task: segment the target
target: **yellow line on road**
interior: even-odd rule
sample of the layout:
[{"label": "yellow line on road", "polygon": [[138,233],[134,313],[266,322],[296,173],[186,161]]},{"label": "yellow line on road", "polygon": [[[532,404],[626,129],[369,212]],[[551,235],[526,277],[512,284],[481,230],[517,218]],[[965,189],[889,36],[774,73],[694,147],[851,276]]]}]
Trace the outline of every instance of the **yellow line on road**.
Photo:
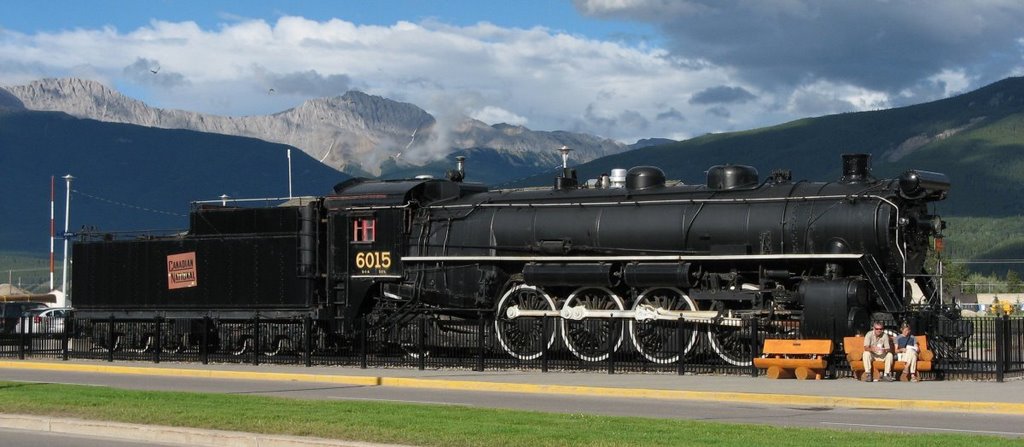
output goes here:
[{"label": "yellow line on road", "polygon": [[548,385],[500,382],[345,375],[261,372],[152,367],[14,361],[0,361],[0,368],[161,376],[190,377],[245,380],[291,381],[389,387],[531,394],[549,394],[652,399],[755,403],[769,405],[802,405],[835,408],[901,409],[905,410],[1024,415],[1024,404],[1016,403],[868,398],[737,392],[721,392],[559,385]]},{"label": "yellow line on road", "polygon": [[85,372],[158,376],[189,377],[246,380],[285,381],[293,381],[372,386],[380,386],[380,378],[373,376],[354,376],[290,373],[256,372],[217,370],[207,370],[176,368],[133,367],[129,366],[62,363],[0,361],[0,368],[79,372]]}]

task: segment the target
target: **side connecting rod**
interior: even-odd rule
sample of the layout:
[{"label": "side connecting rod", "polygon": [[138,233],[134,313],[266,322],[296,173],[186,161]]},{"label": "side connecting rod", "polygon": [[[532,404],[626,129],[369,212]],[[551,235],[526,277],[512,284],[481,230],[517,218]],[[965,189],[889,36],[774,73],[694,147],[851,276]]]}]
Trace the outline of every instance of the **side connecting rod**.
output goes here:
[{"label": "side connecting rod", "polygon": [[634,310],[598,310],[588,309],[582,305],[566,307],[559,311],[553,310],[522,310],[517,306],[511,306],[506,311],[506,316],[511,319],[523,317],[560,317],[564,319],[578,321],[589,318],[632,319],[639,321],[661,320],[672,321],[683,320],[688,322],[705,323],[727,326],[741,326],[741,319],[730,316],[721,317],[718,311],[705,311],[671,310],[644,304],[639,306]]}]

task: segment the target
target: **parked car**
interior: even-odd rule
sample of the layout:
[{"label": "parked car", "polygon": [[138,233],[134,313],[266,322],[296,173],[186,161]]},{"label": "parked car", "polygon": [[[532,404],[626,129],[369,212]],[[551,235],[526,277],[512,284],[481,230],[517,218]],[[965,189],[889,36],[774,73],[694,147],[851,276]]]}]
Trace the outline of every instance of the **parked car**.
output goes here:
[{"label": "parked car", "polygon": [[70,315],[71,308],[63,307],[58,308],[37,308],[28,310],[18,322],[15,327],[15,333],[22,333],[26,331],[21,327],[24,324],[28,332],[36,334],[56,334],[63,333],[65,321],[66,317]]},{"label": "parked car", "polygon": [[0,303],[0,322],[2,322],[2,327],[0,327],[0,333],[8,334],[14,331],[19,324],[20,319],[24,313],[32,309],[47,308],[46,304],[41,302],[21,301],[15,302],[6,302]]}]

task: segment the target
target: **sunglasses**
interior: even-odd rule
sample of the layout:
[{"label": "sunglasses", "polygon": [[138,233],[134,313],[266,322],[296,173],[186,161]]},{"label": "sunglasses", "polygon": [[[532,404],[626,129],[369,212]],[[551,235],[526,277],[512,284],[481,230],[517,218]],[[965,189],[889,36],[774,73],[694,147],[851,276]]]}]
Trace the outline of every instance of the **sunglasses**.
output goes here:
[{"label": "sunglasses", "polygon": [[877,331],[883,330],[883,328],[879,327],[874,327],[876,328],[872,328]]}]

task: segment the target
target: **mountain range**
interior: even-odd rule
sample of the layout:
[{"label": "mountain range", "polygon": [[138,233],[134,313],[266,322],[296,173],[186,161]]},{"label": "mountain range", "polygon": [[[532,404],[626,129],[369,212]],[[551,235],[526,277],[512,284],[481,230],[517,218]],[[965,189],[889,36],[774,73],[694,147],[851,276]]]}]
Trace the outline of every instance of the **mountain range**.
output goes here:
[{"label": "mountain range", "polygon": [[[954,185],[947,200],[937,204],[935,212],[951,220],[946,242],[957,258],[1024,258],[1024,236],[1020,232],[1024,203],[1024,80],[1017,76],[947,99],[900,108],[808,118],[759,129],[706,135],[680,142],[655,138],[628,145],[586,135],[560,131],[540,132],[505,124],[488,125],[464,118],[448,129],[431,115],[416,106],[358,92],[308,101],[295,108],[275,115],[234,118],[152,108],[91,81],[45,80],[0,90],[0,186],[6,193],[0,207],[6,221],[0,233],[0,249],[37,249],[45,243],[49,176],[71,172],[76,178],[72,222],[114,229],[183,228],[188,201],[227,194],[233,197],[280,196],[285,192],[284,151],[305,141],[307,153],[293,152],[297,194],[325,194],[331,186],[351,174],[396,178],[425,173],[439,175],[452,167],[451,155],[468,155],[467,180],[502,186],[550,185],[559,159],[555,149],[563,144],[573,148],[573,162],[584,180],[615,169],[648,164],[662,168],[669,178],[703,184],[705,170],[716,164],[744,164],[756,167],[763,177],[776,169],[790,169],[795,180],[836,180],[841,175],[840,154],[858,152],[870,153],[875,177],[893,177],[910,168],[946,173]],[[450,144],[436,155],[422,156],[445,137]],[[177,217],[136,208],[171,210]],[[172,129],[167,127],[188,127],[207,131]]]},{"label": "mountain range", "polygon": [[60,111],[80,118],[169,129],[179,129],[256,138],[297,148],[327,165],[352,175],[390,177],[395,170],[401,172],[444,159],[456,151],[468,152],[487,151],[490,159],[501,159],[508,163],[498,173],[505,173],[493,180],[499,182],[547,170],[561,162],[557,149],[563,145],[573,148],[575,159],[583,162],[628,150],[628,145],[582,133],[533,131],[525,127],[502,124],[491,126],[477,120],[461,116],[440,120],[417,106],[355,91],[349,91],[340,96],[307,100],[295,108],[268,115],[233,117],[150,107],[141,101],[130,98],[98,82],[74,78],[37,80],[26,85],[5,87],[27,109],[42,111]]},{"label": "mountain range", "polygon": [[[58,231],[62,228],[65,194],[64,174],[72,174],[72,205],[70,227],[72,231],[88,226],[106,230],[180,229],[187,227],[190,200],[215,200],[223,194],[235,198],[268,197],[287,197],[289,191],[286,146],[253,139],[183,130],[159,129],[76,118],[61,112],[42,112],[0,106],[0,217],[0,251],[18,251],[44,253],[49,249],[50,176],[56,176]],[[298,151],[292,151],[293,195],[322,195],[330,192],[333,185],[350,177]]]},{"label": "mountain range", "polygon": [[[947,174],[954,186],[948,198],[939,205],[944,214],[959,216],[982,216],[1003,217],[1024,215],[1024,76],[1003,80],[971,92],[933,102],[885,110],[840,114],[799,120],[769,127],[738,132],[715,134],[614,155],[581,164],[577,168],[581,176],[592,178],[613,168],[627,168],[639,165],[651,165],[663,168],[668,178],[703,184],[706,168],[720,164],[742,164],[755,166],[763,176],[775,169],[789,169],[796,180],[835,180],[841,176],[840,155],[846,153],[869,153],[875,177],[891,178],[908,169],[923,169]],[[525,180],[519,184],[547,183],[546,175]]]}]

